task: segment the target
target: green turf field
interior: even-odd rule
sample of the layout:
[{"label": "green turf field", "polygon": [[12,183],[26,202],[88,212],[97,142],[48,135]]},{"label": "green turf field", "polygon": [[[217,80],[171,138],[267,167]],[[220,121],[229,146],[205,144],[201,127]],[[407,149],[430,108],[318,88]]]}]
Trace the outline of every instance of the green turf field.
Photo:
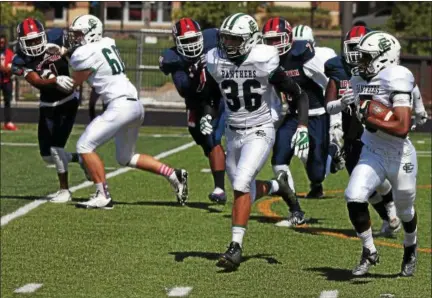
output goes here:
[{"label": "green turf field", "polygon": [[[350,271],[360,258],[361,246],[349,222],[343,195],[348,180],[345,172],[330,176],[325,182],[326,198],[318,200],[300,200],[309,222],[307,226],[293,230],[274,226],[275,217],[286,215],[287,209],[278,198],[264,198],[255,203],[244,245],[244,261],[237,272],[223,273],[215,265],[218,255],[225,250],[231,239],[230,216],[232,196],[230,191],[229,202],[225,207],[215,206],[208,201],[207,194],[212,188],[211,174],[200,171],[209,167],[199,147],[194,146],[165,158],[165,162],[176,167],[184,167],[190,171],[190,199],[188,207],[179,207],[165,178],[133,170],[109,179],[110,191],[116,204],[114,210],[88,210],[76,209],[73,204],[88,197],[93,191],[92,187],[83,188],[73,193],[74,201],[70,204],[44,204],[1,227],[1,297],[167,297],[171,289],[178,287],[190,287],[189,297],[320,297],[323,291],[338,291],[338,297],[430,297],[431,291],[431,142],[430,135],[417,134],[412,137],[419,154],[418,194],[416,204],[419,217],[419,262],[416,276],[408,279],[397,278],[403,251],[400,245],[404,236],[400,233],[396,239],[377,239],[376,243],[381,255],[381,264],[371,270],[369,277],[351,278]],[[6,215],[31,202],[58,190],[55,169],[46,167],[38,155],[36,129],[35,125],[21,125],[18,132],[1,132],[1,216]],[[143,128],[136,150],[155,155],[191,142],[185,129]],[[299,193],[308,191],[306,174],[296,159],[291,167]],[[110,173],[120,168],[115,161],[113,144],[109,143],[99,150]],[[70,165],[70,186],[80,185],[85,179],[78,165]],[[30,283],[43,284],[32,294],[14,294],[14,290]],[[67,147],[72,150],[83,128],[76,128]],[[260,178],[268,178],[272,175],[270,166],[265,166]],[[379,229],[381,222],[372,210],[374,229]]]}]

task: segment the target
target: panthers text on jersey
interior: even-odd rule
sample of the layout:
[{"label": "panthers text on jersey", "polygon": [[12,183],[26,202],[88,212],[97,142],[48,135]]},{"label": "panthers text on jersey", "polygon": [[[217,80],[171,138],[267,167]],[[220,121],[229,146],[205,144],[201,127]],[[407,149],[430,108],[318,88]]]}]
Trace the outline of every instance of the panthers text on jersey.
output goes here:
[{"label": "panthers text on jersey", "polygon": [[[171,47],[173,48],[166,49],[159,58],[159,66],[161,71],[166,75],[171,74],[174,83],[178,92],[185,100],[186,108],[189,109],[195,109],[202,105],[204,93],[198,91],[200,83],[200,76],[195,74],[191,73],[191,68],[198,58],[194,60],[183,56],[177,51],[176,47]],[[211,49],[216,47],[218,42],[218,29],[213,28],[209,29],[206,29],[202,31],[204,43],[203,54],[205,54]]]},{"label": "panthers text on jersey", "polygon": [[[326,61],[325,66],[325,73],[327,77],[335,82],[337,91],[337,100],[341,99],[345,91],[351,87],[350,78],[351,80],[351,69],[342,56],[336,56]],[[363,126],[358,119],[355,112],[356,110],[355,104],[351,104],[349,109],[342,110],[342,127],[344,134],[344,140],[355,140],[360,139],[363,132]]]},{"label": "panthers text on jersey", "polygon": [[124,72],[125,66],[120,56],[114,40],[108,37],[104,37],[100,41],[84,45],[77,48],[73,53],[70,60],[71,67],[74,71],[91,70],[93,71],[88,80],[89,85],[95,89],[96,93],[102,97],[104,103],[107,104],[113,100],[122,97],[137,98],[137,91],[135,87],[129,80]]},{"label": "panthers text on jersey", "polygon": [[[46,70],[50,70],[55,76],[70,76],[68,62],[67,58],[59,55],[51,55],[44,53],[35,57],[27,56],[20,50],[18,45],[18,49],[12,63],[12,70],[14,74],[25,77],[31,72],[35,71],[41,76]],[[53,103],[69,97],[73,98],[72,94],[77,95],[72,92],[67,93],[51,86],[45,86],[40,88],[40,102]],[[63,30],[58,28],[57,28],[46,31],[47,38],[47,42],[62,46],[63,46]]]},{"label": "panthers text on jersey", "polygon": [[[351,83],[354,94],[360,100],[374,100],[379,102],[390,108],[399,107],[408,107],[412,108],[412,94],[415,84],[414,77],[410,70],[400,65],[392,65],[382,70],[374,77],[369,80],[366,80],[359,76],[352,76]],[[363,134],[361,139],[364,144],[374,147],[375,146],[383,146],[386,148],[400,150],[406,139],[402,139],[388,134],[379,130],[375,132],[366,129]],[[410,95],[410,100],[399,100],[395,101],[394,95],[402,93]]]},{"label": "panthers text on jersey", "polygon": [[324,73],[324,65],[326,61],[337,55],[333,52],[329,51],[325,48],[314,48],[310,41],[301,41],[294,42],[291,50],[281,58],[280,64],[285,70],[286,75],[290,77],[307,93],[309,100],[309,116],[315,116],[325,114],[325,105],[324,92],[328,83],[328,79]]},{"label": "panthers text on jersey", "polygon": [[259,44],[251,49],[251,51],[241,64],[237,65],[228,59],[222,56],[221,52],[217,47],[208,52],[206,57],[207,63],[207,68],[210,74],[219,86],[226,103],[226,120],[229,125],[241,128],[267,124],[273,122],[271,111],[271,107],[275,94],[273,87],[269,82],[269,78],[272,72],[278,68],[279,64],[279,54],[275,47]]}]

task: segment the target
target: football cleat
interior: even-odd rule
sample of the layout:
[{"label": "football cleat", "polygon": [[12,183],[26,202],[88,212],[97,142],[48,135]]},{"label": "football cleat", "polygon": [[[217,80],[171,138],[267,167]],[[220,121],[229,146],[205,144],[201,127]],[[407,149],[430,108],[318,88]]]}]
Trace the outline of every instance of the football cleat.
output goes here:
[{"label": "football cleat", "polygon": [[113,202],[111,198],[106,198],[104,194],[102,194],[98,189],[95,194],[91,196],[89,200],[86,202],[78,203],[75,205],[77,208],[90,209],[113,209]]},{"label": "football cleat", "polygon": [[186,170],[182,169],[176,169],[175,172],[178,182],[174,185],[176,194],[177,200],[182,206],[184,206],[188,199],[188,173]]},{"label": "football cleat", "polygon": [[222,189],[218,188],[214,188],[216,189],[211,193],[208,196],[209,200],[215,203],[224,205],[226,202],[227,198],[225,193]]},{"label": "football cleat", "polygon": [[49,202],[54,203],[65,203],[72,200],[71,192],[67,189],[60,189],[59,191],[52,196],[51,197],[49,201]]},{"label": "football cleat", "polygon": [[390,222],[386,221],[383,221],[380,233],[380,236],[385,237],[392,238],[396,235],[393,235],[401,229],[401,222],[399,218],[397,217],[395,217],[391,219]]},{"label": "football cleat", "polygon": [[305,224],[304,212],[300,211],[296,211],[291,213],[290,214],[286,220],[283,220],[275,224],[276,226],[281,227],[294,227]]},{"label": "football cleat", "polygon": [[4,129],[5,130],[14,131],[18,130],[17,126],[13,123],[12,122],[9,122],[5,123],[3,127]]},{"label": "football cleat", "polygon": [[408,277],[413,276],[416,269],[417,257],[417,244],[414,244],[414,245],[406,247],[404,245],[404,252],[403,259],[401,267],[401,271],[400,276],[404,277]]},{"label": "football cleat", "polygon": [[311,184],[311,189],[308,194],[307,194],[305,198],[322,198],[324,195],[323,191],[323,187],[321,183],[317,184]]},{"label": "football cleat", "polygon": [[231,242],[226,252],[220,256],[218,261],[216,264],[217,267],[220,267],[229,270],[233,270],[237,269],[240,265],[242,258],[242,249],[239,243],[235,242]]},{"label": "football cleat", "polygon": [[362,276],[366,274],[369,270],[372,265],[374,265],[374,266],[379,263],[379,257],[378,252],[371,253],[370,250],[365,247],[363,247],[363,249],[361,259],[359,264],[352,270],[352,274],[355,276]]}]

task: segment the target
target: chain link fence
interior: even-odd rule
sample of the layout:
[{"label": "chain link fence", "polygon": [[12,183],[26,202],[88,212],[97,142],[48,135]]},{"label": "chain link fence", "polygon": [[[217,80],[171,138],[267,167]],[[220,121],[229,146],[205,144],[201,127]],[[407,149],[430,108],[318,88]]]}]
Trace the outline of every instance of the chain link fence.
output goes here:
[{"label": "chain link fence", "polygon": [[[105,30],[104,35],[115,39],[121,56],[125,64],[127,76],[139,91],[139,95],[142,102],[146,105],[151,107],[168,108],[184,108],[184,101],[178,94],[171,80],[170,76],[165,76],[159,69],[159,58],[162,51],[174,45],[170,30],[150,29],[143,29],[138,31],[116,30]],[[401,64],[410,69],[414,75],[422,93],[425,105],[428,109],[430,114],[430,110],[432,106],[432,87],[430,83],[432,80],[432,57],[426,57],[405,55],[401,57]],[[33,88],[22,78],[15,78],[15,92],[14,99],[22,101],[37,101],[39,95],[37,89]],[[339,53],[341,46],[341,37],[332,35],[315,35],[317,46],[323,46],[332,48]],[[90,96],[90,88],[84,84],[82,91],[82,103],[85,104],[88,100]],[[400,42],[412,42],[412,40],[403,40]],[[424,42],[430,42],[429,38]]]}]

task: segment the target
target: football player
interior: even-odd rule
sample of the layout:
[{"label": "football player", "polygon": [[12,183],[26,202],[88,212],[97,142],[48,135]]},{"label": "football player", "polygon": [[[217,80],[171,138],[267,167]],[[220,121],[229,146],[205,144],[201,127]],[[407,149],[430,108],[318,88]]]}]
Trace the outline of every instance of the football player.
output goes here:
[{"label": "football player", "polygon": [[73,82],[69,75],[68,61],[65,56],[49,54],[46,50],[48,46],[53,45],[58,47],[63,46],[63,29],[53,29],[46,32],[41,22],[32,18],[27,18],[17,26],[18,44],[18,49],[13,61],[12,69],[14,74],[22,76],[34,87],[40,90],[40,102],[38,130],[38,138],[40,154],[43,160],[49,164],[55,164],[61,189],[49,200],[54,203],[63,203],[71,200],[71,194],[68,183],[68,162],[79,162],[78,154],[66,152],[64,148],[73,127],[78,107],[78,94],[73,87]]},{"label": "football player", "polygon": [[[273,148],[272,165],[275,173],[282,170],[287,173],[290,188],[295,192],[294,182],[289,167],[290,162],[295,152],[295,144],[297,128],[300,123],[301,131],[304,136],[303,144],[300,145],[304,147],[309,147],[308,124],[308,118],[309,102],[305,100],[297,101],[300,98],[293,98],[282,93],[282,98],[288,105],[287,113],[281,123],[276,132],[275,144]],[[268,19],[262,30],[264,43],[270,46],[274,46],[278,49],[280,58],[280,65],[283,69],[287,67],[289,53],[292,46],[292,29],[288,21],[280,17]],[[276,226],[293,227],[305,223],[304,213],[299,207],[298,202],[286,201],[288,205],[290,213],[287,219],[277,223]],[[308,158],[307,154],[301,156],[301,160],[306,163]],[[285,73],[289,77],[289,67]],[[305,150],[304,153],[309,153]]]},{"label": "football player", "polygon": [[[285,74],[293,79],[307,94],[309,99],[308,126],[307,132],[309,137],[309,154],[307,160],[304,161],[308,177],[311,183],[311,188],[306,197],[323,197],[323,191],[322,183],[326,177],[327,160],[329,152],[329,117],[325,110],[324,103],[324,93],[328,80],[324,73],[324,63],[329,59],[337,55],[333,50],[326,48],[316,48],[311,29],[307,26],[300,25],[292,29],[293,38],[293,42],[289,51],[283,55],[280,61],[281,65],[285,70]],[[281,136],[280,141],[276,145],[274,154],[272,158],[272,164],[275,170],[287,170],[290,159],[290,154],[291,148],[285,144],[288,136],[292,135],[292,128],[296,121],[295,118],[287,118],[285,123],[281,125],[278,132]],[[339,119],[332,122],[332,134],[336,134],[338,127]],[[264,33],[273,26],[268,23],[264,27]],[[333,155],[337,154],[338,150],[334,150]],[[274,22],[277,18],[269,20]]]},{"label": "football player", "polygon": [[[214,182],[214,189],[209,195],[209,199],[214,202],[224,204],[226,201],[224,182],[225,170],[225,156],[224,151],[221,145],[221,139],[223,134],[224,122],[223,105],[219,105],[221,95],[218,87],[208,91],[202,89],[210,87],[205,85],[205,54],[211,49],[217,46],[218,36],[218,29],[208,29],[201,31],[199,24],[195,21],[189,18],[183,18],[174,24],[172,31],[173,36],[176,46],[168,49],[163,52],[159,60],[160,64],[160,68],[166,75],[170,74],[178,92],[185,100],[188,118],[188,129],[195,142],[201,146],[205,155],[209,160]],[[214,107],[218,110],[214,118],[208,118],[211,122],[213,132],[208,135],[203,135],[200,130],[200,120],[204,114],[204,110],[208,95],[215,99]]]},{"label": "football player", "polygon": [[[285,76],[284,72],[279,66],[279,57],[278,50],[274,47],[261,44],[262,35],[254,18],[242,13],[236,13],[226,18],[221,25],[219,33],[220,39],[219,46],[209,51],[206,58],[209,77],[219,85],[226,105],[226,128],[225,132],[227,143],[226,167],[228,176],[234,191],[234,200],[232,214],[232,240],[226,252],[220,256],[216,266],[228,269],[238,268],[241,261],[243,239],[248,221],[252,202],[264,195],[270,194],[295,197],[293,192],[289,189],[286,172],[280,171],[276,176],[276,180],[265,181],[255,180],[256,176],[264,165],[269,155],[275,139],[275,128],[271,109],[274,96],[277,96],[273,86],[280,91],[288,94],[297,100],[307,100],[307,96],[293,80]],[[304,130],[303,123],[299,123],[295,140],[296,148],[304,141]],[[296,152],[300,157],[307,148],[299,148]]]},{"label": "football player", "polygon": [[138,98],[137,91],[124,73],[125,67],[117,48],[114,39],[102,36],[103,26],[99,19],[91,15],[81,15],[75,19],[69,27],[68,35],[69,43],[73,50],[70,62],[73,72],[74,85],[78,86],[87,80],[89,84],[102,98],[107,107],[106,111],[101,115],[95,118],[88,126],[77,142],[77,151],[80,155],[96,187],[96,192],[88,201],[75,205],[82,208],[90,208],[113,209],[112,199],[108,189],[103,162],[94,150],[114,137],[116,146],[116,159],[120,165],[136,168],[164,176],[171,183],[175,190],[177,199],[180,204],[184,205],[188,197],[187,181],[188,173],[185,169],[174,169],[160,162],[151,156],[135,153],[135,146],[138,136],[139,130],[144,118],[144,109]]},{"label": "football player", "polygon": [[[350,85],[350,81],[352,71],[358,64],[360,53],[354,49],[359,44],[360,38],[372,30],[362,26],[354,26],[346,35],[343,48],[343,55],[335,57],[327,61],[325,65],[325,73],[330,79],[326,91],[326,108],[329,114],[342,113],[343,143],[343,150],[346,162],[346,169],[350,175],[359,159],[363,144],[360,139],[363,132],[363,126],[356,117],[354,99]],[[383,222],[380,232],[384,237],[390,237],[401,228],[401,223],[397,216],[392,194],[390,184],[387,179],[382,185],[377,188],[378,193],[374,192],[370,198],[369,201],[380,216]],[[414,89],[413,96],[421,99],[421,95],[417,95],[418,87]],[[424,123],[420,117],[420,123]]]},{"label": "football player", "polygon": [[[361,137],[363,145],[359,161],[352,172],[345,194],[350,219],[362,243],[363,249],[360,262],[352,271],[353,275],[358,276],[366,275],[372,265],[376,265],[379,261],[378,253],[373,241],[370,218],[367,201],[378,186],[388,179],[392,187],[393,196],[398,216],[402,221],[402,225],[405,232],[404,243],[404,252],[400,276],[412,276],[415,272],[417,256],[417,217],[414,207],[414,202],[416,195],[416,186],[417,166],[416,151],[408,136],[411,125],[412,101],[412,94],[415,84],[413,74],[406,68],[399,65],[400,51],[401,47],[398,40],[390,34],[380,31],[373,31],[363,36],[355,49],[360,52],[358,71],[351,79],[351,83],[357,104],[357,115],[359,119],[366,127]],[[368,107],[372,100],[377,101],[390,108],[395,116],[395,120],[382,120],[368,113]]]}]

